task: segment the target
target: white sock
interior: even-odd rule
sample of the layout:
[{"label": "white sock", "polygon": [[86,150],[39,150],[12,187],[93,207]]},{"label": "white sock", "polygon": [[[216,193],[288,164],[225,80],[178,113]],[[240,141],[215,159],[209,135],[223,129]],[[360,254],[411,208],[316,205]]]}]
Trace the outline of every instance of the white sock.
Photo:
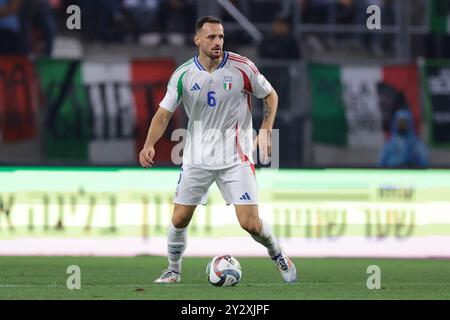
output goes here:
[{"label": "white sock", "polygon": [[261,234],[257,236],[253,235],[252,236],[253,239],[261,244],[267,248],[269,256],[272,258],[279,254],[281,251],[280,247],[271,229],[270,225],[266,222],[260,218],[262,226],[262,230]]},{"label": "white sock", "polygon": [[181,267],[182,255],[185,251],[187,240],[187,232],[188,228],[176,228],[171,222],[168,229],[168,234],[167,238],[169,269],[181,274]]}]

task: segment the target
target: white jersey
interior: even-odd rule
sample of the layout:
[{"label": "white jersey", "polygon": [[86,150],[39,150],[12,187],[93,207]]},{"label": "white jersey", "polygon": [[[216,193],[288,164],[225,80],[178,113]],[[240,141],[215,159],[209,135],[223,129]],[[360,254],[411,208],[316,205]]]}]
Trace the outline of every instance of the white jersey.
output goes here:
[{"label": "white jersey", "polygon": [[224,169],[243,162],[253,162],[253,133],[251,107],[251,94],[262,99],[271,93],[272,87],[251,61],[244,57],[233,53],[224,51],[224,57],[217,70],[211,73],[204,70],[197,57],[192,58],[179,67],[173,74],[169,82],[166,95],[159,105],[173,113],[182,102],[189,119],[186,140],[183,152],[183,163],[206,169]]}]

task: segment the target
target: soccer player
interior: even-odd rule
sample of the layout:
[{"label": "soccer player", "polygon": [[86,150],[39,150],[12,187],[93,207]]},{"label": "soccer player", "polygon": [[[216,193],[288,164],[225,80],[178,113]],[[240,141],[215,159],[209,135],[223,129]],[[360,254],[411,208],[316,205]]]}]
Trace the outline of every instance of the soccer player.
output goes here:
[{"label": "soccer player", "polygon": [[207,16],[197,22],[194,40],[200,54],[181,65],[173,74],[169,82],[166,94],[152,120],[144,146],[139,156],[141,166],[148,168],[154,164],[155,151],[154,146],[163,134],[174,111],[182,102],[189,119],[187,130],[188,134],[183,154],[183,165],[174,198],[174,209],[167,240],[169,266],[155,282],[160,283],[171,283],[180,281],[182,256],[187,244],[187,229],[197,205],[204,204],[210,186],[215,181],[226,203],[233,204],[241,227],[249,233],[253,239],[267,248],[269,254],[286,282],[296,282],[296,267],[282,250],[269,225],[258,216],[258,192],[252,156],[253,143],[248,143],[249,131],[252,135],[252,122],[250,101],[250,94],[264,100],[264,119],[257,139],[262,157],[266,159],[271,155],[271,134],[278,103],[277,93],[252,62],[243,56],[223,50],[224,40],[224,29],[220,20],[214,17]]}]

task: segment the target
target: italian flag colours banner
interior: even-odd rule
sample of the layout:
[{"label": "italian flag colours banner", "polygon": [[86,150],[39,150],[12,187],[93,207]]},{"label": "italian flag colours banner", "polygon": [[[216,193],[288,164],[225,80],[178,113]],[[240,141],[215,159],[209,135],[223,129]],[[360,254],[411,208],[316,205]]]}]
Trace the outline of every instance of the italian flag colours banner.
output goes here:
[{"label": "italian flag colours banner", "polygon": [[308,69],[311,89],[313,130],[313,141],[318,143],[357,148],[381,148],[385,138],[390,134],[392,116],[400,109],[409,109],[413,114],[416,132],[420,131],[420,112],[418,73],[416,65],[387,66],[383,67],[373,66],[364,66],[317,64],[309,64]]},{"label": "italian flag colours banner", "polygon": [[[144,142],[151,119],[163,97],[167,83],[175,67],[174,61],[170,59],[140,60],[115,60],[108,59],[77,61],[79,60],[42,59],[37,62],[37,66],[41,87],[47,100],[45,104],[47,111],[44,148],[46,156],[50,159],[86,160],[91,163],[108,164],[134,163]],[[165,150],[171,150],[170,137],[163,137],[160,143],[164,144],[159,155],[161,161],[170,161],[170,154],[164,154]],[[180,125],[179,117],[174,116],[174,126]]]}]

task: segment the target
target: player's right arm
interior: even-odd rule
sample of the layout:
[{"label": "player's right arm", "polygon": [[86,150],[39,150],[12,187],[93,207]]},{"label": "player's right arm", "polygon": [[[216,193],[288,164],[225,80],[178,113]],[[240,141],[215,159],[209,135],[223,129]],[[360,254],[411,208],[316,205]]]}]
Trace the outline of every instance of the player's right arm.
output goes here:
[{"label": "player's right arm", "polygon": [[183,79],[186,72],[185,67],[179,67],[174,73],[169,81],[166,94],[152,120],[147,136],[146,141],[142,150],[139,155],[139,159],[142,166],[147,168],[152,167],[154,160],[153,160],[155,153],[154,146],[164,133],[172,116],[176,109],[182,101],[183,83]]},{"label": "player's right arm", "polygon": [[146,168],[152,167],[154,160],[153,160],[155,153],[154,146],[161,137],[165,131],[171,118],[173,113],[165,109],[160,107],[157,111],[152,119],[151,123],[144,146],[140,153],[139,158],[141,165]]}]

